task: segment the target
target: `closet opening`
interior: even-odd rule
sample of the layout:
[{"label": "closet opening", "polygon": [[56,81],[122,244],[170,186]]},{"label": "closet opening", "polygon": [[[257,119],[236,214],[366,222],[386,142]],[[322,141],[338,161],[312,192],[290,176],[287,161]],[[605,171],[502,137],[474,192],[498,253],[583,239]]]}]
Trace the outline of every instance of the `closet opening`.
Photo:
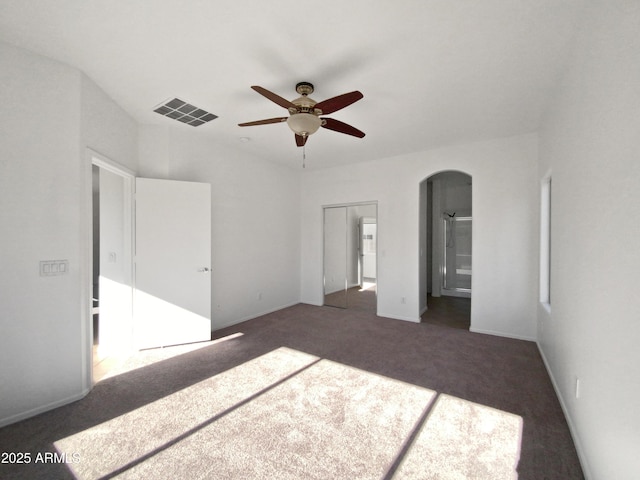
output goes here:
[{"label": "closet opening", "polygon": [[324,305],[338,308],[377,311],[377,243],[378,231],[376,202],[323,207],[324,226],[323,231],[323,267]]}]

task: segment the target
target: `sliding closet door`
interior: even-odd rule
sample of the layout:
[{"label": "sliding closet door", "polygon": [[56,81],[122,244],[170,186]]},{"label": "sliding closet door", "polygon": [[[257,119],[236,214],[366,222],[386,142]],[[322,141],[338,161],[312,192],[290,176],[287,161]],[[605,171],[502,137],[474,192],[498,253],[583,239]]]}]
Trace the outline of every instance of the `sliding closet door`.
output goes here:
[{"label": "sliding closet door", "polygon": [[328,207],[324,209],[324,304],[330,306],[345,308],[347,307],[347,207]]}]

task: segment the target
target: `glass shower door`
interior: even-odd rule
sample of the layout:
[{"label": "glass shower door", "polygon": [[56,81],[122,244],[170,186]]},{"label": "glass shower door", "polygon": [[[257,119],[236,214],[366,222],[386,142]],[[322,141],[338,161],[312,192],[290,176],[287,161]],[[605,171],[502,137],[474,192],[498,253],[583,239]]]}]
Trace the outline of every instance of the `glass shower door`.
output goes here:
[{"label": "glass shower door", "polygon": [[471,292],[472,264],[472,217],[447,217],[444,220],[445,246],[444,253],[443,289],[459,292]]}]

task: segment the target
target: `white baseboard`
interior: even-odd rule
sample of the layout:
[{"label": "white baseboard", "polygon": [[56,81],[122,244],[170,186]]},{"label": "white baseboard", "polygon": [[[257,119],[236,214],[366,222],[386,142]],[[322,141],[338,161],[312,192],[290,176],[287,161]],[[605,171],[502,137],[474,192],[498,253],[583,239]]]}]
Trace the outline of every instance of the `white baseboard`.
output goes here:
[{"label": "white baseboard", "polygon": [[521,340],[536,342],[537,338],[533,337],[502,332],[489,330],[480,329],[474,328],[472,325],[469,331],[473,333],[477,333],[496,336]]},{"label": "white baseboard", "polygon": [[415,323],[420,323],[421,321],[420,317],[410,317],[400,316],[393,314],[388,314],[381,312],[377,311],[377,316],[387,318],[399,320],[407,321]]},{"label": "white baseboard", "polygon": [[291,303],[280,306],[254,314],[235,320],[228,321],[220,325],[217,325],[213,331],[215,331],[241,323],[265,315],[299,304],[300,302],[296,301],[296,302]]},{"label": "white baseboard", "polygon": [[91,388],[87,388],[81,392],[60,400],[44,405],[1,419],[0,420],[0,428],[26,419],[57,408],[77,401],[85,397],[90,392]]},{"label": "white baseboard", "polygon": [[589,480],[593,479],[585,453],[568,410],[565,402],[561,393],[543,350],[538,342],[536,342],[537,347],[551,381],[553,387],[568,425],[577,453],[583,472],[585,479]]}]

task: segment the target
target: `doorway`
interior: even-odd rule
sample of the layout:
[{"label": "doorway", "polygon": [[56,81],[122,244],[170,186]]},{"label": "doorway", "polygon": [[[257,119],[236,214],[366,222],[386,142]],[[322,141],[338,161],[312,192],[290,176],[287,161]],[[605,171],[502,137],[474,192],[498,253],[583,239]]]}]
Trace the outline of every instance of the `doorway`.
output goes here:
[{"label": "doorway", "polygon": [[[94,383],[135,350],[211,340],[211,262],[211,196],[209,184],[165,180],[136,178],[133,172],[89,150],[87,181],[92,193],[87,195],[87,231],[88,247],[85,295],[87,322],[86,379]],[[135,271],[133,261],[134,237],[136,248]],[[134,230],[134,188],[136,192],[135,226]]]},{"label": "doorway", "polygon": [[133,279],[132,256],[133,235],[132,222],[132,203],[133,173],[97,154],[91,153],[91,166],[92,205],[91,212],[92,235],[91,276],[91,312],[92,370],[94,383],[103,378],[122,356],[130,353],[133,348]]},{"label": "doorway", "polygon": [[323,232],[323,271],[324,305],[340,308],[377,312],[377,242],[378,232],[376,203],[361,203],[356,204],[329,206],[323,208],[324,227]]},{"label": "doorway", "polygon": [[469,329],[471,316],[473,246],[472,176],[458,171],[445,171],[430,176],[420,183],[420,218],[419,222],[420,248],[420,311],[422,321],[443,324],[449,323],[454,327]]}]

